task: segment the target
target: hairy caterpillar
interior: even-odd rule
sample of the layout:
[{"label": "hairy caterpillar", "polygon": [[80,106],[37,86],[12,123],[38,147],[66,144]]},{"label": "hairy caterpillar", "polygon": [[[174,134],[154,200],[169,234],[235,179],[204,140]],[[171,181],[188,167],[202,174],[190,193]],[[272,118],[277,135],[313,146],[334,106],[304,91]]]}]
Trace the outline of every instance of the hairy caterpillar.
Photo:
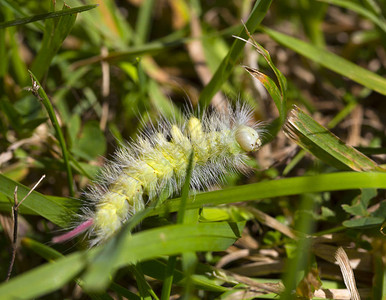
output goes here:
[{"label": "hairy caterpillar", "polygon": [[164,118],[156,125],[152,125],[151,130],[139,134],[136,141],[126,145],[115,152],[115,158],[105,166],[100,178],[86,195],[90,203],[83,205],[80,224],[73,230],[63,235],[54,238],[52,242],[61,242],[69,239],[87,230],[87,234],[91,237],[90,246],[98,244],[106,240],[119,230],[123,223],[137,212],[144,209],[147,202],[153,201],[161,191],[165,191],[169,197],[173,194],[179,192],[184,182],[190,154],[193,150],[193,168],[190,187],[194,190],[205,188],[217,182],[229,171],[244,171],[248,169],[245,164],[247,153],[258,150],[262,144],[261,136],[264,131],[259,124],[253,121],[251,108],[238,103],[234,109],[229,108],[227,114],[220,112],[204,113],[200,120],[190,112],[179,124],[174,124]]}]

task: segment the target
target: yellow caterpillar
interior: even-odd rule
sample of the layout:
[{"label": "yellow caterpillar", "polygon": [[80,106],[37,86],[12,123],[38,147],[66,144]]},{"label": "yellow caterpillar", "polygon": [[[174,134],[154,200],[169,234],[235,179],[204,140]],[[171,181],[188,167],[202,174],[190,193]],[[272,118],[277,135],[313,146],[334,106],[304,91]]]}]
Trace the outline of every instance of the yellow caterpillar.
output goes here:
[{"label": "yellow caterpillar", "polygon": [[169,121],[163,119],[149,131],[140,134],[135,141],[117,150],[115,154],[115,159],[106,166],[99,179],[86,195],[92,205],[85,205],[82,209],[81,222],[75,229],[63,235],[54,238],[52,242],[61,242],[69,239],[87,230],[91,240],[91,246],[98,244],[106,240],[117,232],[125,221],[137,212],[144,209],[147,202],[153,201],[161,191],[166,191],[168,196],[179,192],[184,182],[190,154],[193,150],[193,168],[191,180],[191,189],[198,190],[207,187],[219,181],[223,175],[229,171],[243,171],[247,170],[245,163],[247,153],[258,150],[262,144],[261,135],[263,130],[259,124],[253,121],[251,109],[238,103],[234,109],[230,109],[228,114],[216,112],[205,114],[199,119],[190,114],[179,124],[173,124]]}]

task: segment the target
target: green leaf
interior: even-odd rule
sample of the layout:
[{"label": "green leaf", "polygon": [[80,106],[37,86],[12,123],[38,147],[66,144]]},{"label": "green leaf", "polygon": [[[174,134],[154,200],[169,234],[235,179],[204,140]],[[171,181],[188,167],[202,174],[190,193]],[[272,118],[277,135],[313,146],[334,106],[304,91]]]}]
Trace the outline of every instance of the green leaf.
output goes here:
[{"label": "green leaf", "polygon": [[318,123],[296,106],[291,111],[284,127],[284,131],[288,137],[292,139],[304,149],[323,161],[339,169],[345,170],[350,169],[357,171],[386,171],[376,164],[376,163],[354,148],[345,144],[337,137],[327,129]]},{"label": "green leaf", "polygon": [[361,194],[355,198],[352,205],[351,206],[347,205],[342,205],[342,207],[346,212],[351,214],[355,216],[367,216],[370,214],[367,210],[367,208],[371,199],[375,197],[377,195],[377,191],[374,189],[363,189]]},{"label": "green leaf", "polygon": [[378,209],[375,210],[371,215],[375,217],[379,217],[385,219],[386,219],[386,202],[384,199],[380,204],[378,208]]},{"label": "green leaf", "polygon": [[225,221],[230,220],[231,216],[227,208],[219,207],[220,208],[214,207],[205,207],[201,210],[200,215],[200,221],[206,222]]},{"label": "green leaf", "polygon": [[354,228],[366,228],[379,226],[384,222],[385,218],[375,217],[361,217],[363,218],[349,220],[345,221],[342,223],[345,227]]},{"label": "green leaf", "polygon": [[367,87],[384,95],[386,95],[386,79],[351,62],[343,58],[324,49],[316,47],[308,43],[295,38],[264,27],[262,30],[279,43],[308,58],[331,70]]},{"label": "green leaf", "polygon": [[22,18],[0,23],[0,29],[12,26],[20,25],[47,19],[56,18],[75,14],[92,9],[98,6],[97,4],[95,5],[89,5],[81,6],[69,9],[64,9],[60,11],[53,12]]}]

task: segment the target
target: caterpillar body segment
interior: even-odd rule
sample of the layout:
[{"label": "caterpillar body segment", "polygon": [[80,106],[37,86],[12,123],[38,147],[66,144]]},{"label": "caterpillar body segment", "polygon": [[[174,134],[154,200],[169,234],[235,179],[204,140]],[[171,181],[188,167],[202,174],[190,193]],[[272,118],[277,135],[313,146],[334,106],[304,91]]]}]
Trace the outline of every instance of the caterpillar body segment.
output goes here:
[{"label": "caterpillar body segment", "polygon": [[[206,188],[221,180],[223,175],[230,171],[247,171],[245,161],[249,152],[258,150],[262,146],[261,136],[263,131],[258,123],[254,123],[252,119],[252,111],[245,106],[237,105],[234,110],[230,110],[228,116],[221,113],[205,114],[201,120],[191,115],[179,124],[174,124],[164,119],[159,122],[158,126],[152,126],[151,130],[139,135],[136,142],[130,143],[116,151],[114,160],[107,164],[99,179],[86,195],[89,201],[89,205],[85,205],[82,210],[80,225],[75,228],[73,236],[79,234],[80,228],[86,230],[91,239],[91,246],[98,244],[106,240],[119,230],[124,222],[137,212],[143,210],[148,202],[154,200],[162,190],[169,197],[179,192],[184,182],[190,154],[193,150],[193,167],[191,181],[191,189],[196,190]],[[66,233],[66,239],[54,238],[53,242],[59,242],[68,239],[70,233]]]}]

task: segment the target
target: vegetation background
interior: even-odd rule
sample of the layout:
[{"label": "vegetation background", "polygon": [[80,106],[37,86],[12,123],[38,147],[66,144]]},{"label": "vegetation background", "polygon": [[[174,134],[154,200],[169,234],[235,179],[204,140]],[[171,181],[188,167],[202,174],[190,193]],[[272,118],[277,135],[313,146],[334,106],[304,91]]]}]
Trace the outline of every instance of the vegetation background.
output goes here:
[{"label": "vegetation background", "polygon": [[[212,299],[291,298],[313,298],[350,299],[343,280],[351,282],[335,263],[336,250],[342,246],[349,257],[362,298],[385,299],[386,289],[384,224],[386,216],[386,176],[382,167],[385,161],[386,39],[385,2],[373,0],[231,1],[136,0],[118,1],[49,1],[16,1],[0,0],[0,225],[0,246],[0,299],[170,299]],[[77,239],[61,245],[51,245],[50,239],[69,226],[69,217],[77,212],[82,192],[122,141],[133,138],[161,113],[178,119],[186,103],[219,109],[226,99],[245,102],[255,109],[255,118],[266,122],[269,133],[262,149],[252,156],[250,164],[254,171],[251,176],[233,175],[227,177],[227,185],[199,194],[193,200],[184,194],[157,207],[148,209],[107,244],[88,250],[84,240]],[[17,209],[18,220],[12,218],[15,186],[19,203],[44,173],[45,178]],[[231,35],[249,39],[243,22],[256,41],[269,52],[270,57],[261,46],[247,44]],[[5,282],[14,247],[16,256],[11,279]],[[138,222],[142,223],[138,232],[128,234]],[[13,235],[16,221],[18,230],[16,244]]]}]

